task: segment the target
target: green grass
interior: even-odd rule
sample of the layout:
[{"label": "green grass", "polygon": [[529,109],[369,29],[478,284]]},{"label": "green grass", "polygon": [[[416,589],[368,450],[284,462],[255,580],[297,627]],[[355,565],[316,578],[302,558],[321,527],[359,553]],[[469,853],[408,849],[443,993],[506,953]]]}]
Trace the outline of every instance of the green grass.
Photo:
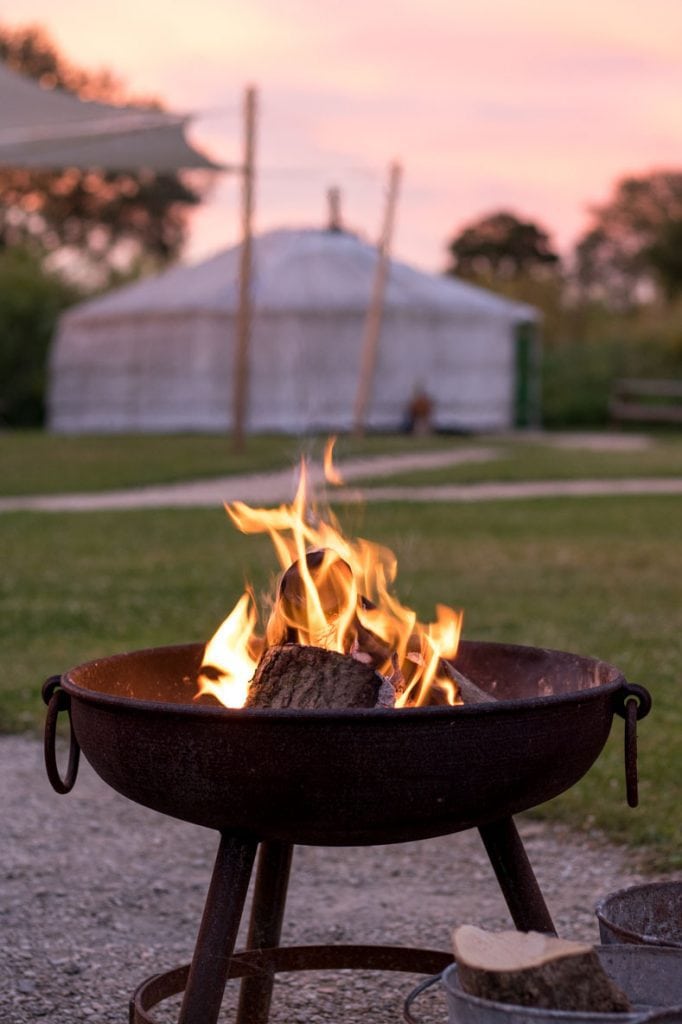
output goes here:
[{"label": "green grass", "polygon": [[682,476],[682,434],[653,435],[647,449],[628,451],[598,451],[587,448],[566,448],[536,440],[511,440],[494,438],[476,442],[498,450],[501,456],[485,462],[456,465],[450,467],[406,473],[398,473],[364,482],[362,486],[426,486],[486,482],[578,479],[582,478],[613,479],[641,476],[661,477]]},{"label": "green grass", "polygon": [[[243,453],[235,453],[230,436],[206,435],[129,435],[61,437],[34,431],[0,432],[0,496],[103,490],[174,482],[188,479],[271,470],[295,464],[303,452],[322,453],[323,439],[269,435],[249,438]],[[406,450],[419,450],[451,446],[459,442],[445,437],[415,438],[403,435],[375,435],[364,439],[340,438],[337,447],[340,458],[361,454],[380,454]]]},{"label": "green grass", "polygon": [[[654,711],[640,726],[641,807],[633,812],[623,803],[622,722],[617,718],[606,750],[580,785],[539,811],[579,827],[605,829],[611,836],[644,848],[658,868],[682,867],[679,842],[682,763],[682,611],[682,501],[667,497],[628,497],[465,505],[347,507],[340,512],[349,532],[389,544],[400,555],[398,594],[428,619],[437,601],[465,608],[465,636],[573,650],[610,660],[632,681],[646,684],[654,697]],[[221,509],[68,514],[6,514],[0,517],[0,547],[3,569],[0,578],[0,725],[4,730],[39,729],[43,714],[38,692],[43,678],[92,657],[134,648],[208,638],[239,595],[246,574],[260,590],[270,579],[275,564],[266,539],[237,535]]]}]

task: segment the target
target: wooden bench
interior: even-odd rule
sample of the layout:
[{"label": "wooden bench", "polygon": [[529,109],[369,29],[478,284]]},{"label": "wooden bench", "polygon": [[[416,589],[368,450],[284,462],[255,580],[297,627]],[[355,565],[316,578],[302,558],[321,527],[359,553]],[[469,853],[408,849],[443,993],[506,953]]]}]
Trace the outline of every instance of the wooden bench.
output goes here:
[{"label": "wooden bench", "polygon": [[609,404],[609,414],[613,422],[631,422],[673,424],[682,424],[682,380],[625,379],[616,381]]}]

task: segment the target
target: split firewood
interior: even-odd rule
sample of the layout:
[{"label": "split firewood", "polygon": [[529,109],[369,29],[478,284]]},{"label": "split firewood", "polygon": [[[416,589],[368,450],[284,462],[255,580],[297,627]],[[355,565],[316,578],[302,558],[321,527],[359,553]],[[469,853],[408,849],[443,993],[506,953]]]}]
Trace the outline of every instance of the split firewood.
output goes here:
[{"label": "split firewood", "polygon": [[456,929],[453,935],[454,952],[461,988],[470,995],[498,1002],[556,1010],[602,1013],[627,1012],[632,1009],[628,998],[614,983],[604,970],[592,945],[565,940],[535,932],[508,931],[491,933],[470,925],[465,925]]},{"label": "split firewood", "polygon": [[479,687],[472,681],[458,670],[449,662],[443,661],[440,666],[444,666],[447,673],[457,685],[458,689],[458,694],[463,704],[472,704],[496,702],[496,698],[486,691]]},{"label": "split firewood", "polygon": [[268,648],[261,659],[250,685],[245,707],[322,709],[327,708],[371,708],[376,706],[383,680],[372,667],[346,655],[308,645],[286,644]]}]

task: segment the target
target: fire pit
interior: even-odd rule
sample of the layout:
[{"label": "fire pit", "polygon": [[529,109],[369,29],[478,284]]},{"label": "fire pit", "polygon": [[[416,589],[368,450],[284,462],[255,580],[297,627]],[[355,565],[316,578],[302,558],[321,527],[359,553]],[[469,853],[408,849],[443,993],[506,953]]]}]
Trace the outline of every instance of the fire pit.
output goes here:
[{"label": "fire pit", "polygon": [[[397,570],[393,553],[380,546],[344,538],[334,519],[309,510],[304,465],[294,504],[261,511],[236,503],[227,512],[244,533],[270,533],[283,571],[263,634],[258,634],[254,594],[247,590],[210,642],[117,655],[84,665],[46,682],[46,765],[54,788],[66,793],[75,781],[80,747],[101,777],[122,795],[162,813],[219,831],[221,840],[191,967],[152,979],[137,990],[131,1009],[131,1024],[151,1024],[150,1009],[168,995],[185,990],[179,1024],[216,1024],[227,976],[243,977],[239,1024],[267,1022],[274,972],[333,966],[438,973],[451,959],[441,952],[383,947],[327,946],[296,949],[279,947],[293,845],[343,846],[400,843],[478,827],[515,925],[519,930],[555,930],[511,816],[558,795],[579,780],[603,750],[615,712],[626,718],[626,767],[630,802],[636,802],[636,719],[649,712],[649,693],[630,685],[613,665],[568,653],[492,643],[459,642],[462,613],[437,605],[437,621],[423,627],[389,588]],[[247,951],[232,955],[258,844],[261,848]],[[53,745],[59,710],[68,710],[72,725],[70,762],[65,780],[59,778]]]},{"label": "fire pit", "polygon": [[[230,709],[193,702],[204,649],[202,644],[154,649],[113,656],[78,667],[47,681],[46,763],[50,779],[60,792],[68,792],[76,778],[79,747],[104,781],[125,796],[157,811],[220,831],[221,841],[191,967],[156,977],[139,988],[131,1008],[131,1024],[151,1024],[150,1008],[171,994],[185,990],[179,1024],[215,1024],[227,976],[245,977],[238,1020],[243,1024],[267,1021],[274,971],[326,967],[367,967],[437,973],[451,960],[444,952],[364,947],[278,948],[293,845],[352,845],[387,844],[447,834],[478,827],[517,929],[553,931],[552,922],[511,816],[560,794],[580,779],[602,751],[615,713],[626,719],[626,766],[631,788],[636,779],[635,724],[651,707],[647,690],[630,684],[612,665],[568,653],[502,644],[463,642],[455,663],[480,689],[496,694],[496,702],[462,706],[329,711]],[[262,844],[249,938],[250,951],[232,955],[258,844]],[[59,777],[54,754],[55,723],[61,709],[68,712],[72,727],[70,764],[64,781]]]}]

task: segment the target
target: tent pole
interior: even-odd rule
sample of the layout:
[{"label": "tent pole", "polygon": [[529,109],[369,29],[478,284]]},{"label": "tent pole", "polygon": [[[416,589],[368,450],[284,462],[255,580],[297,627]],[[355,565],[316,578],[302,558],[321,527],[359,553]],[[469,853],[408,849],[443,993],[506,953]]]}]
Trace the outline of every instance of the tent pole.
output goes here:
[{"label": "tent pole", "polygon": [[236,325],[236,340],[234,358],[233,431],[233,444],[236,452],[243,451],[245,443],[245,423],[248,410],[249,378],[249,353],[253,313],[251,288],[252,270],[252,228],[254,197],[256,114],[257,93],[255,87],[247,87],[244,99],[244,161],[242,171],[242,238],[239,273],[239,292]]},{"label": "tent pole", "polygon": [[389,180],[382,231],[378,247],[378,257],[370,302],[365,323],[361,352],[361,363],[354,409],[354,432],[356,436],[364,436],[366,415],[376,366],[379,339],[383,314],[384,298],[389,266],[390,248],[394,224],[398,192],[402,174],[402,166],[395,161],[389,168]]}]

